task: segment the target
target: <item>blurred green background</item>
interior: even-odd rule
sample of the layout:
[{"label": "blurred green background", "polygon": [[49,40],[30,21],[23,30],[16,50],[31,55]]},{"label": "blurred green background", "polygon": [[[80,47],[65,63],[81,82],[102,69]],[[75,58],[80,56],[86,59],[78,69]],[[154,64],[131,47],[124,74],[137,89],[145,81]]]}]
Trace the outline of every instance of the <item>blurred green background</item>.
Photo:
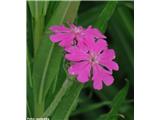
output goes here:
[{"label": "blurred green background", "polygon": [[[111,115],[117,116],[107,120],[134,120],[134,1],[126,1],[112,2],[113,5],[107,9],[109,11],[114,5],[114,10],[110,13],[104,13],[103,11],[107,4],[111,4],[106,1],[81,1],[77,8],[78,12],[75,18],[74,23],[81,26],[86,27],[92,25],[95,27],[100,26],[102,27],[98,27],[107,37],[107,42],[109,43],[109,47],[115,49],[116,53],[116,61],[119,65],[119,71],[113,73],[114,78],[115,76],[115,81],[113,85],[109,87],[104,87],[102,91],[97,91],[92,88],[92,83],[90,82],[85,85],[82,89],[76,103],[68,115],[67,115],[70,120],[104,120],[108,118],[106,117],[99,118],[99,116],[109,113],[114,105],[112,104],[117,93],[129,82],[129,88],[127,91],[127,95],[120,105],[118,103],[118,102],[122,100],[120,98],[114,101],[118,101],[117,104],[119,107],[115,109],[117,112]],[[37,98],[40,98],[37,94],[41,90],[40,86],[42,82],[33,82],[41,76],[41,72],[36,71],[43,69],[43,60],[40,61],[39,59],[45,59],[48,48],[52,44],[48,38],[45,40],[49,43],[43,43],[45,37],[49,35],[51,32],[44,30],[49,28],[50,23],[50,19],[52,19],[52,15],[55,14],[57,21],[54,19],[52,20],[56,23],[60,17],[64,17],[60,14],[66,11],[64,9],[59,14],[56,10],[59,6],[60,2],[56,1],[41,2],[27,1],[27,117],[35,117],[35,112],[41,108],[36,109]],[[42,114],[52,102],[58,92],[61,88],[66,76],[65,70],[63,68],[63,58],[58,59],[54,53],[53,63],[55,59],[60,61],[60,66],[58,72],[51,71],[51,73],[56,74],[53,78],[51,78],[49,72],[45,73],[50,77],[45,79],[56,79],[59,82],[56,82],[56,88],[52,81],[47,84],[52,84],[46,87],[47,91],[44,97],[43,107]],[[67,20],[71,20],[73,11],[71,8],[67,17]],[[54,51],[58,54],[62,50],[55,44]],[[60,117],[54,118],[55,113],[48,117],[54,120],[62,120]],[[65,103],[61,108],[59,111],[63,112],[63,107],[65,107]],[[102,14],[102,23],[98,16]],[[74,8],[77,4],[73,4],[72,7]],[[57,66],[53,65],[52,69],[54,66],[55,70]],[[65,95],[69,97],[72,97],[72,95]],[[42,46],[44,45],[48,46],[45,48]],[[104,22],[106,24],[99,25]],[[39,66],[36,68],[33,66]],[[42,52],[44,54],[39,54]],[[49,64],[52,66],[52,63]],[[37,105],[38,107],[41,105]]]}]

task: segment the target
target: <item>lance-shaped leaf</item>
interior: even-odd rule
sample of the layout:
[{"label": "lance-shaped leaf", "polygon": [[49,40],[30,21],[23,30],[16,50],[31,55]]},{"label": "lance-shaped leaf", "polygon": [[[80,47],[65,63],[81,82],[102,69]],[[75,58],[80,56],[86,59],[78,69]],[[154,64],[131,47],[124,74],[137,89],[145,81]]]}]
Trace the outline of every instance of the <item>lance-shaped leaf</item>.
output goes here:
[{"label": "lance-shaped leaf", "polygon": [[126,96],[128,92],[129,84],[128,80],[124,88],[120,90],[120,91],[115,97],[112,102],[112,106],[111,104],[112,107],[109,113],[105,114],[101,116],[99,116],[101,117],[97,119],[100,120],[117,120],[118,115],[118,111],[120,107],[125,100]]},{"label": "lance-shaped leaf", "polygon": [[[60,2],[55,12],[53,13],[55,13],[51,18],[46,28],[44,37],[43,38],[40,44],[40,46],[35,56],[33,70],[33,77],[34,81],[33,83],[35,99],[35,103],[38,104],[34,107],[37,109],[39,109],[40,105],[44,102],[44,98],[49,89],[51,84],[59,70],[60,62],[61,64],[61,59],[63,55],[63,51],[62,48],[59,47],[54,45],[49,39],[49,34],[50,32],[48,27],[52,26],[50,25],[55,25],[62,24],[67,20],[69,16],[72,16],[72,22],[76,16],[79,4],[79,2],[66,2],[62,1],[64,2]],[[72,10],[73,11],[69,12],[71,8]],[[39,114],[38,116],[42,113],[37,113]],[[43,111],[42,109],[41,111]],[[71,19],[70,20],[71,22]]]},{"label": "lance-shaped leaf", "polygon": [[66,120],[69,116],[72,111],[72,110],[77,102],[78,97],[83,86],[83,85],[74,80],[66,79],[58,93],[56,95],[54,99],[50,105],[46,110],[42,116],[43,117],[47,117],[52,116],[52,119],[59,119]]},{"label": "lance-shaped leaf", "polygon": [[33,29],[34,27],[33,31],[34,37],[33,35],[34,43],[34,52],[35,54],[39,46],[40,41],[41,41],[44,30],[44,25],[45,21],[44,20],[47,10],[49,2],[50,1],[28,1],[28,3],[33,19],[32,18],[33,22],[32,20],[33,24]]},{"label": "lance-shaped leaf", "polygon": [[62,98],[62,99],[59,104],[59,105],[54,112],[52,116],[52,119],[55,120],[67,120],[69,118],[70,114],[74,108],[77,104],[79,95],[81,90],[83,86],[83,85],[79,83],[76,81],[74,81],[70,88],[66,91],[66,93]]},{"label": "lance-shaped leaf", "polygon": [[105,30],[107,27],[107,23],[111,17],[115,10],[118,2],[116,1],[108,1],[102,11],[97,18],[95,22],[94,26],[98,28],[103,32],[105,32]]}]

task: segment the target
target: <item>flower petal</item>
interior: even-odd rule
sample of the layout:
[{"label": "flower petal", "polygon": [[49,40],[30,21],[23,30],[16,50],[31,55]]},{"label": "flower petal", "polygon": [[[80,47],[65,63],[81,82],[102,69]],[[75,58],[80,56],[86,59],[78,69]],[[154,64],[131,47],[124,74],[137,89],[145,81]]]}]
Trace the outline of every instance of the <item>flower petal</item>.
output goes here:
[{"label": "flower petal", "polygon": [[65,57],[67,60],[74,61],[78,61],[87,60],[89,56],[86,52],[87,51],[84,51],[80,49],[75,47],[70,47],[72,48],[68,48],[68,51],[70,51],[70,53],[66,54]]},{"label": "flower petal", "polygon": [[100,54],[100,59],[111,60],[115,59],[115,51],[112,49],[105,49],[101,55]]},{"label": "flower petal", "polygon": [[114,70],[118,71],[119,67],[117,63],[113,61],[112,61],[115,57],[115,53],[113,49],[105,49],[102,54],[100,54],[98,59],[99,63],[100,64],[106,67],[111,71]]},{"label": "flower petal", "polygon": [[77,79],[79,81],[82,83],[84,83],[88,81],[89,79],[90,74],[91,66],[88,62],[76,62],[78,63],[74,63],[74,64],[70,66],[68,70],[69,74],[73,75],[77,75],[78,76]]},{"label": "flower petal", "polygon": [[52,42],[57,42],[62,41],[64,42],[60,43],[60,46],[64,47],[70,45],[75,36],[73,34],[69,33],[65,33],[63,34],[60,33],[52,35],[51,34],[50,38]]},{"label": "flower petal", "polygon": [[111,86],[109,85],[113,84],[114,80],[113,76],[109,75],[105,75],[107,76],[105,80],[104,78],[103,81],[106,86]]},{"label": "flower petal", "polygon": [[100,77],[103,81],[105,84],[106,85],[108,86],[112,84],[114,80],[114,79],[111,74],[110,74],[100,66],[98,65],[97,64],[98,67],[97,68],[99,72],[100,73],[101,73]]},{"label": "flower petal", "polygon": [[88,34],[92,35],[93,37],[100,38],[105,38],[107,37],[103,35],[98,29],[94,28],[91,27],[93,26],[89,26],[86,30],[85,33]]},{"label": "flower petal", "polygon": [[113,61],[110,61],[102,59],[102,60],[99,61],[99,65],[100,64],[106,67],[111,71],[114,70],[118,71],[119,69],[119,67],[117,63]]},{"label": "flower petal", "polygon": [[103,86],[101,76],[100,78],[101,73],[99,72],[98,67],[99,66],[95,65],[93,67],[93,78],[92,76],[93,84],[93,88],[97,90],[101,90]]},{"label": "flower petal", "polygon": [[61,47],[65,47],[66,49],[66,47],[70,47],[72,43],[73,37],[71,36],[67,36],[69,37],[64,39],[66,40],[62,40],[59,44]]},{"label": "flower petal", "polygon": [[90,51],[94,51],[95,41],[94,40],[89,38],[87,40],[85,37],[84,43],[88,50]]},{"label": "flower petal", "polygon": [[50,40],[53,42],[58,42],[62,40],[60,39],[56,39],[59,38],[60,35],[57,35],[53,34],[55,35],[50,35]]},{"label": "flower petal", "polygon": [[95,80],[94,80],[93,84],[93,88],[97,90],[101,90],[103,86],[103,84],[101,80],[97,79]]},{"label": "flower petal", "polygon": [[107,47],[107,42],[105,40],[101,39],[99,39],[95,44],[94,49],[96,53],[99,53]]},{"label": "flower petal", "polygon": [[110,74],[103,69],[102,67],[97,64],[96,63],[93,67],[93,77],[92,77],[94,84],[93,83],[94,87],[93,85],[94,88],[99,90],[102,89],[102,80],[104,82],[106,86],[110,86],[114,81],[114,79],[111,74]]},{"label": "flower petal", "polygon": [[105,40],[101,39],[100,39],[97,41],[91,39],[88,39],[84,40],[84,42],[88,48],[88,49],[90,52],[94,52],[94,53],[98,54],[103,50],[105,50],[107,46],[107,42]]}]

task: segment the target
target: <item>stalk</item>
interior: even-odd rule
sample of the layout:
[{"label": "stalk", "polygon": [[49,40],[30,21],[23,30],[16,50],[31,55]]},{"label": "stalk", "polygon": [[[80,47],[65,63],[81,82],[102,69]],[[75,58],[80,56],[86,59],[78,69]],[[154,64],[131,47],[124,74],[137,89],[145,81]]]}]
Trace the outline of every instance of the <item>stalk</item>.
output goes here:
[{"label": "stalk", "polygon": [[40,102],[42,103],[35,102],[34,116],[36,118],[40,118],[44,112],[44,103],[46,102]]},{"label": "stalk", "polygon": [[35,20],[34,33],[34,54],[35,54],[39,46],[40,41],[42,38],[44,27],[44,17],[42,16],[38,17],[36,17]]}]

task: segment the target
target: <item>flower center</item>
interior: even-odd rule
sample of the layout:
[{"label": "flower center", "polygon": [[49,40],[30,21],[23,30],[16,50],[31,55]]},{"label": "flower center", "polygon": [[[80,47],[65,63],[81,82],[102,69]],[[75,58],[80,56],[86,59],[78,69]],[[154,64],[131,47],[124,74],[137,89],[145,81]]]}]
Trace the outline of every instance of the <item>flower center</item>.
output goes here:
[{"label": "flower center", "polygon": [[89,60],[91,64],[95,64],[98,63],[97,56],[95,53],[90,53],[89,56]]},{"label": "flower center", "polygon": [[78,43],[78,42],[75,38],[72,42],[72,46],[76,46]]},{"label": "flower center", "polygon": [[80,27],[75,27],[72,29],[75,34],[79,34],[82,30],[82,28]]}]

